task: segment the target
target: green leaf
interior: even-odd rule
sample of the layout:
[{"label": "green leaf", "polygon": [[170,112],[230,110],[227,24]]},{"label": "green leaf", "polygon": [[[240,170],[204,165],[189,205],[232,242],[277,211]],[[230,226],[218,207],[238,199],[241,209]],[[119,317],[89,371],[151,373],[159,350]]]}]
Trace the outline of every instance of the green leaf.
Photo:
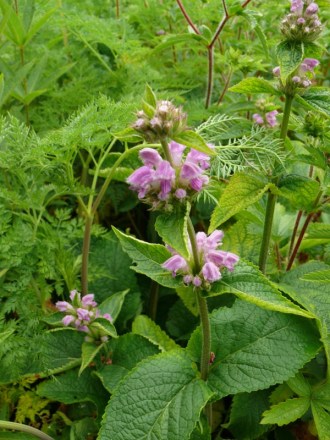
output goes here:
[{"label": "green leaf", "polygon": [[96,329],[102,332],[103,335],[107,335],[113,337],[117,337],[117,333],[115,328],[113,324],[107,319],[102,317],[98,317],[100,318],[95,319],[91,325],[90,324],[91,329]]},{"label": "green leaf", "polygon": [[112,322],[115,322],[121,310],[126,296],[129,291],[129,289],[113,294],[104,301],[98,306],[99,312],[100,310],[101,315],[105,315],[103,314],[108,313],[110,314],[112,318]]},{"label": "green leaf", "polygon": [[316,110],[329,118],[330,118],[330,92],[329,88],[323,87],[310,87],[301,95],[296,95],[297,101],[305,107],[309,109]]},{"label": "green leaf", "polygon": [[311,392],[311,388],[309,383],[300,372],[295,377],[291,378],[287,381],[287,385],[299,396],[302,397],[306,397],[310,398]]},{"label": "green leaf", "polygon": [[318,434],[319,440],[329,440],[330,426],[330,415],[328,411],[322,406],[318,403],[316,402],[312,402],[311,406],[314,420]]},{"label": "green leaf", "polygon": [[86,369],[93,360],[98,353],[104,346],[106,344],[102,344],[96,345],[95,343],[83,342],[82,347],[82,360],[81,367],[80,367],[78,375],[80,376],[82,372]]},{"label": "green leaf", "polygon": [[111,356],[108,360],[110,364],[105,364],[102,369],[100,369],[95,373],[101,380],[105,388],[112,394],[124,376],[140,362],[148,357],[159,353],[158,348],[153,344],[143,337],[136,334],[128,333],[121,336],[117,339],[112,339],[109,343],[111,352]]},{"label": "green leaf", "polygon": [[132,327],[132,333],[140,335],[148,340],[152,343],[158,346],[161,351],[169,351],[174,349],[178,349],[179,347],[156,323],[146,316],[140,314],[134,321]]},{"label": "green leaf", "polygon": [[199,308],[198,305],[196,292],[192,286],[184,286],[176,289],[176,291],[179,297],[180,297],[184,304],[187,308],[194,316],[198,316],[199,312]]},{"label": "green leaf", "polygon": [[155,95],[150,86],[147,84],[145,88],[144,99],[145,102],[149,105],[155,109],[157,104],[157,100]]},{"label": "green leaf", "polygon": [[214,296],[226,293],[231,293],[237,296],[241,299],[247,301],[265,309],[277,311],[284,313],[290,313],[313,319],[314,315],[304,310],[283,296],[274,283],[270,282],[267,277],[262,274],[256,266],[249,262],[240,259],[233,272],[228,272],[223,276],[222,280],[214,284],[208,296]]},{"label": "green leaf", "polygon": [[192,364],[190,358],[182,351],[170,351],[141,362],[132,372],[128,374],[115,391],[105,412],[98,440],[131,440],[135,438],[141,440],[147,439],[168,440],[188,440],[200,416],[201,411],[213,394],[203,380],[197,378],[197,371]]},{"label": "green leaf", "polygon": [[315,208],[315,201],[318,196],[320,189],[320,185],[317,181],[303,176],[295,175],[287,175],[280,180],[279,187],[281,196],[286,198],[286,199],[290,200],[292,208],[304,210],[309,211]]},{"label": "green leaf", "polygon": [[279,93],[270,82],[266,80],[261,78],[250,77],[242,80],[242,81],[228,89],[229,91],[237,93],[244,93],[249,94],[260,93],[275,94],[275,95]]},{"label": "green leaf", "polygon": [[251,393],[242,393],[234,396],[230,414],[230,420],[224,427],[232,432],[237,440],[253,440],[259,437],[269,429],[269,427],[260,425],[260,422],[262,414],[269,406],[268,398],[270,393],[270,390],[262,390]]},{"label": "green leaf", "polygon": [[15,10],[7,4],[6,0],[0,0],[0,7],[4,16],[6,18],[7,26],[4,31],[5,35],[9,39],[15,44],[19,46],[23,45],[25,36],[26,35],[23,22],[20,16],[16,14]]},{"label": "green leaf", "polygon": [[209,230],[209,233],[213,231],[222,224],[234,215],[259,200],[265,192],[269,189],[270,185],[262,178],[258,176],[245,173],[237,173],[231,178],[229,183],[222,194],[218,203],[212,214]]},{"label": "green leaf", "polygon": [[165,243],[169,245],[185,258],[189,258],[190,254],[188,244],[189,241],[187,229],[187,222],[190,210],[190,204],[186,204],[188,205],[180,206],[171,213],[165,213],[158,215],[155,224],[155,228],[159,235]]},{"label": "green leaf", "polygon": [[285,83],[289,75],[293,73],[297,69],[301,63],[303,59],[304,53],[304,48],[303,43],[299,42],[291,41],[282,41],[277,47],[277,56],[280,67],[281,79],[283,83]]},{"label": "green leaf", "polygon": [[26,35],[24,39],[24,45],[27,45],[29,42],[36,34],[45,24],[48,20],[54,13],[57,9],[58,8],[53,8],[48,11],[37,21],[31,26]]},{"label": "green leaf", "polygon": [[119,140],[123,142],[138,143],[142,141],[143,137],[139,134],[133,128],[129,127],[125,129],[118,132],[113,133],[113,136]]},{"label": "green leaf", "polygon": [[326,269],[328,270],[321,270],[313,272],[308,273],[301,278],[302,280],[319,282],[322,283],[330,283],[330,269]]},{"label": "green leaf", "polygon": [[124,251],[127,253],[136,265],[131,268],[139,273],[143,274],[147,276],[162,285],[167,287],[174,288],[181,286],[182,282],[177,279],[168,271],[162,268],[161,264],[165,262],[171,255],[169,251],[164,246],[157,244],[152,244],[144,242],[122,233],[117,229],[113,227],[113,230],[120,241]]},{"label": "green leaf", "polygon": [[310,399],[306,397],[297,397],[299,398],[290,399],[273,406],[269,410],[264,412],[263,417],[260,423],[263,424],[277,424],[278,426],[282,426],[290,423],[302,417],[307,411],[310,405]]},{"label": "green leaf", "polygon": [[[211,348],[215,355],[215,361],[210,367],[208,384],[217,394],[219,398],[232,394],[255,391],[266,388],[289,379],[297,373],[300,368],[314,357],[320,348],[319,336],[315,328],[310,321],[294,315],[284,314],[262,309],[244,301],[236,300],[232,308],[222,308],[213,312],[210,317],[212,341]],[[192,356],[192,359],[198,361],[200,355],[201,337],[200,327],[193,334],[188,344],[188,349]],[[283,355],[288,352],[288,356]]]},{"label": "green leaf", "polygon": [[189,130],[187,130],[177,135],[173,138],[176,142],[180,143],[190,148],[192,148],[199,151],[204,153],[210,156],[214,156],[215,155],[215,151],[210,148],[205,141],[200,135],[193,131]]},{"label": "green leaf", "polygon": [[90,370],[85,370],[79,377],[77,370],[72,370],[42,383],[37,387],[37,394],[40,396],[45,397],[54,401],[61,402],[65,404],[71,404],[81,402],[90,401],[94,403],[98,410],[98,417],[101,417],[108,399],[108,394],[103,387],[100,381],[96,376],[92,374]]}]

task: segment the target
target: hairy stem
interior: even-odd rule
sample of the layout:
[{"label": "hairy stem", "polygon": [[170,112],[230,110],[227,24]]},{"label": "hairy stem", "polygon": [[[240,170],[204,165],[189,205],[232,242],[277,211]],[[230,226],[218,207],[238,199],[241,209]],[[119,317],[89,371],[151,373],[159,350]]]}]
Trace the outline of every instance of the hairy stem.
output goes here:
[{"label": "hairy stem", "polygon": [[[272,228],[275,208],[277,196],[271,192],[268,192],[268,197],[265,217],[263,234],[262,241],[259,258],[259,269],[265,274],[266,265],[268,257]],[[286,138],[287,134],[292,104],[293,96],[289,95],[291,96],[286,96],[285,109],[284,107],[283,119],[281,128],[280,137],[284,142]],[[273,178],[273,184],[278,185],[279,181],[279,177]]]},{"label": "hairy stem", "polygon": [[83,240],[82,259],[82,269],[81,273],[82,291],[83,296],[88,294],[88,274],[89,260],[89,256],[91,236],[91,232],[94,216],[88,215],[85,221],[84,236]]},{"label": "hairy stem", "polygon": [[31,427],[27,425],[22,424],[8,421],[0,421],[0,429],[13,430],[27,433],[43,440],[54,440],[54,439],[41,431],[33,427]]}]

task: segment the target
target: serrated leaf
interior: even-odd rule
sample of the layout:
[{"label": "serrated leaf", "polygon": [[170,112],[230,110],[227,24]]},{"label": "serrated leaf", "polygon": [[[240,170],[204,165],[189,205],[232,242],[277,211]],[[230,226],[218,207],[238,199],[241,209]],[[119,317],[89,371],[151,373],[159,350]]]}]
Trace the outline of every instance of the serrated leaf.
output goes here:
[{"label": "serrated leaf", "polygon": [[214,210],[211,216],[211,220],[209,229],[209,233],[213,231],[222,224],[234,215],[259,200],[265,192],[269,189],[270,185],[262,177],[244,173],[236,173],[231,179],[221,196],[217,206]]},{"label": "serrated leaf", "polygon": [[126,334],[121,336],[118,339],[114,339],[109,342],[111,352],[111,356],[108,360],[110,364],[105,364],[102,369],[100,369],[95,373],[101,380],[105,388],[112,394],[122,378],[140,362],[148,357],[159,353],[158,348],[153,344],[143,337],[139,335],[131,333]]},{"label": "serrated leaf", "polygon": [[45,397],[54,401],[70,404],[87,401],[90,401],[94,403],[98,410],[98,417],[101,417],[108,398],[108,394],[103,387],[99,379],[92,374],[90,370],[85,370],[79,377],[77,370],[71,370],[52,379],[41,383],[37,388],[37,394],[40,396]]},{"label": "serrated leaf", "polygon": [[113,227],[113,230],[120,241],[124,251],[127,253],[136,265],[137,266],[132,266],[132,269],[147,276],[165,287],[175,288],[181,286],[182,282],[177,279],[168,271],[162,268],[161,264],[165,262],[171,255],[169,251],[164,246],[157,244],[152,244],[144,242],[122,233],[117,229]]},{"label": "serrated leaf", "polygon": [[173,139],[173,140],[190,148],[192,148],[199,151],[204,153],[210,156],[214,156],[215,155],[215,151],[210,148],[202,137],[197,133],[193,131],[189,130],[188,130],[176,135]]},{"label": "serrated leaf", "polygon": [[137,143],[141,142],[143,139],[141,135],[136,132],[133,128],[132,128],[129,127],[121,131],[113,133],[113,136],[117,139],[124,142]]},{"label": "serrated leaf", "polygon": [[148,317],[143,315],[139,315],[134,321],[132,325],[132,332],[141,336],[145,338],[154,344],[158,346],[161,351],[169,351],[174,349],[178,349],[179,347],[157,324]]},{"label": "serrated leaf", "polygon": [[321,270],[313,272],[307,273],[300,279],[308,281],[313,281],[323,283],[330,283],[330,269],[326,269],[328,270]]},{"label": "serrated leaf", "polygon": [[306,397],[297,397],[299,398],[290,399],[286,401],[273,406],[269,410],[264,412],[263,417],[260,423],[263,424],[277,424],[278,426],[282,426],[290,423],[302,417],[307,411],[310,405],[310,399]]},{"label": "serrated leaf", "polygon": [[258,93],[264,93],[276,95],[278,92],[269,81],[265,80],[265,79],[253,77],[249,77],[242,80],[242,81],[228,89],[229,91],[237,93],[242,93],[251,94]]},{"label": "serrated leaf", "polygon": [[315,201],[318,196],[320,189],[320,185],[317,181],[303,176],[295,175],[287,175],[281,179],[279,184],[280,194],[283,198],[284,197],[290,201],[293,208],[309,211],[315,208]]},{"label": "serrated leaf", "polygon": [[181,207],[181,206],[174,210],[170,213],[165,213],[158,215],[155,224],[155,228],[159,235],[165,243],[169,245],[185,258],[189,258],[190,254],[188,244],[189,241],[187,229],[187,222],[190,210],[190,203],[185,206]]},{"label": "serrated leaf", "polygon": [[[310,321],[294,315],[284,314],[262,309],[244,301],[236,300],[232,308],[223,308],[215,311],[210,315],[211,333],[212,337],[211,348],[215,355],[214,363],[210,367],[208,384],[217,394],[219,398],[232,394],[256,391],[287,380],[298,372],[300,368],[314,357],[320,348],[319,336],[315,328]],[[198,361],[200,355],[201,337],[200,327],[193,334],[188,345],[188,349],[193,359]]]},{"label": "serrated leaf", "polygon": [[330,92],[329,88],[323,87],[310,87],[301,95],[297,95],[296,98],[298,102],[309,109],[316,110],[329,118],[330,118]]},{"label": "serrated leaf", "polygon": [[289,75],[293,73],[297,69],[301,63],[303,59],[304,53],[304,48],[303,43],[299,42],[291,41],[282,41],[277,47],[276,53],[280,67],[281,81],[285,83]]},{"label": "serrated leaf", "polygon": [[155,356],[140,363],[132,372],[128,374],[115,391],[105,412],[98,440],[130,440],[134,438],[141,440],[151,439],[164,440],[188,440],[200,416],[201,411],[213,394],[204,381],[197,377],[197,371],[193,366],[189,357],[182,351],[172,351]]},{"label": "serrated leaf", "polygon": [[98,307],[99,310],[101,315],[103,315],[106,313],[110,314],[112,318],[112,322],[115,322],[120,312],[126,296],[130,289],[126,289],[125,291],[119,292],[113,294],[100,304]]},{"label": "serrated leaf", "polygon": [[314,315],[304,310],[283,296],[274,283],[270,282],[267,277],[262,274],[256,266],[249,262],[240,260],[233,272],[229,272],[224,275],[221,281],[214,284],[208,296],[214,296],[226,293],[231,293],[246,301],[268,310],[278,311],[284,313],[290,313],[313,319]]},{"label": "serrated leaf", "polygon": [[89,365],[93,360],[98,353],[104,346],[106,344],[102,344],[96,345],[95,343],[83,342],[82,347],[82,360],[81,367],[80,367],[78,375],[80,376],[82,373]]},{"label": "serrated leaf", "polygon": [[224,427],[230,430],[238,440],[253,440],[259,437],[269,429],[269,427],[260,425],[260,422],[262,414],[269,406],[268,398],[270,393],[270,390],[262,390],[251,393],[242,393],[234,396],[230,414],[230,420]]}]

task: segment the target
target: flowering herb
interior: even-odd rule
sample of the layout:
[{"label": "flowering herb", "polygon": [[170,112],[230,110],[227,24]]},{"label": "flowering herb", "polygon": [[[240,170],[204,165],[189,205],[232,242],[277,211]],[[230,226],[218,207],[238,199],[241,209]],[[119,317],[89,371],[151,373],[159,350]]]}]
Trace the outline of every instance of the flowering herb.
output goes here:
[{"label": "flowering herb", "polygon": [[291,4],[290,13],[281,21],[281,30],[287,39],[296,41],[311,42],[315,40],[320,34],[322,30],[322,25],[318,15],[318,4],[310,0],[291,0]]}]

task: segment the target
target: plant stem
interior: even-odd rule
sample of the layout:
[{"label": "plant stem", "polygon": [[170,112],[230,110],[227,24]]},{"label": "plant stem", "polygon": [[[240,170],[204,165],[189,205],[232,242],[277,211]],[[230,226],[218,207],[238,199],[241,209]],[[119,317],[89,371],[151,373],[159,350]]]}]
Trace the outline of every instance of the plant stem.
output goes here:
[{"label": "plant stem", "polygon": [[210,106],[213,88],[213,83],[214,83],[213,79],[214,63],[214,46],[209,45],[211,46],[208,46],[208,70],[207,83],[207,87],[205,101],[205,107],[206,109]]},{"label": "plant stem", "polygon": [[[265,218],[263,234],[262,241],[259,258],[259,268],[264,274],[265,272],[268,255],[271,236],[274,214],[277,197],[278,196],[268,191],[268,198],[267,202]],[[280,139],[284,142],[286,138],[287,134],[292,104],[294,96],[288,95],[286,99],[280,135]],[[279,177],[272,178],[272,180],[275,185],[278,185],[279,181]]]},{"label": "plant stem", "polygon": [[86,218],[84,232],[83,244],[82,255],[82,269],[81,273],[82,291],[83,296],[88,294],[88,275],[89,259],[89,255],[91,236],[91,232],[94,216],[95,215],[88,215]]},{"label": "plant stem", "polygon": [[291,256],[295,241],[296,236],[299,226],[301,218],[303,214],[303,212],[304,211],[300,210],[297,215],[295,222],[294,228],[292,234],[290,244],[288,255],[288,259]]},{"label": "plant stem", "polygon": [[161,138],[160,141],[162,147],[167,161],[171,164],[172,167],[174,167],[172,156],[170,152],[167,140],[165,138]]},{"label": "plant stem", "polygon": [[151,285],[150,295],[149,304],[149,314],[150,318],[154,321],[156,320],[157,312],[158,301],[159,291],[159,284],[152,280]]},{"label": "plant stem", "polygon": [[120,15],[120,7],[119,0],[116,0],[116,18],[119,19]]},{"label": "plant stem", "polygon": [[22,424],[8,421],[0,421],[0,429],[13,430],[27,433],[43,440],[54,440],[54,439],[41,431],[33,427],[31,427],[27,425]]},{"label": "plant stem", "polygon": [[189,25],[193,30],[196,34],[200,34],[200,32],[193,22],[192,21],[190,17],[184,7],[181,1],[182,0],[177,0],[177,3],[181,11]]},{"label": "plant stem", "polygon": [[[315,212],[310,212],[307,216],[301,230],[296,243],[290,256],[286,270],[288,272],[291,268],[298,252],[306,231],[309,224],[313,218]],[[323,193],[320,191],[314,203],[314,207],[316,207]]]}]

